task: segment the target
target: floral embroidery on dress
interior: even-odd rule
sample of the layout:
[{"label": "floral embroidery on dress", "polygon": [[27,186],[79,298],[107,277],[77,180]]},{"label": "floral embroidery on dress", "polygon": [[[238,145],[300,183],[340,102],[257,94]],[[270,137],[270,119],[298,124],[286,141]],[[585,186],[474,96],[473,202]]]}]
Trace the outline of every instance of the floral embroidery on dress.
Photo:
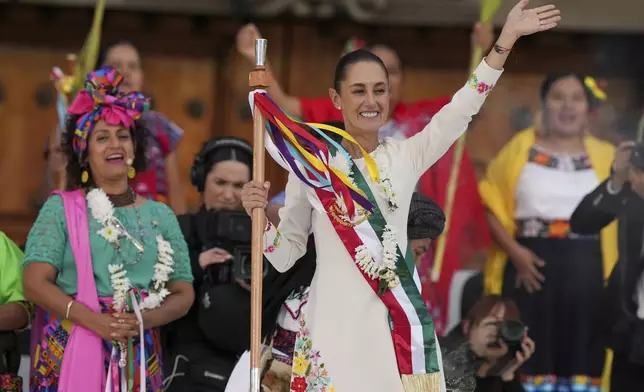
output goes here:
[{"label": "floral embroidery on dress", "polygon": [[466,85],[467,85],[474,89],[480,94],[487,96],[491,90],[494,86],[478,80],[477,76],[473,73],[468,79],[466,83]]},{"label": "floral embroidery on dress", "polygon": [[0,375],[0,391],[13,392],[20,392],[23,390],[22,383],[22,378],[16,375],[8,374]]},{"label": "floral embroidery on dress", "polygon": [[533,146],[529,153],[528,162],[549,168],[568,172],[590,170],[593,168],[588,155],[586,154],[569,155],[563,154],[552,154],[537,146]]},{"label": "floral embroidery on dress", "polygon": [[268,245],[264,251],[264,253],[273,253],[280,244],[281,238],[281,233],[278,231],[277,230],[274,238],[272,244]]},{"label": "floral embroidery on dress", "polygon": [[329,373],[321,359],[320,352],[314,349],[310,337],[310,333],[306,325],[305,314],[301,314],[300,323],[300,330],[297,335],[295,345],[290,391],[295,392],[335,392]]}]

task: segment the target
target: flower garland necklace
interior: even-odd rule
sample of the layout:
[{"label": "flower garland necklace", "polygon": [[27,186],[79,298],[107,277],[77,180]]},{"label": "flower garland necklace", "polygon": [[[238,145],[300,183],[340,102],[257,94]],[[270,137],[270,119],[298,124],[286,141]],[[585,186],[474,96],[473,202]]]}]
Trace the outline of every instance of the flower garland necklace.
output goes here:
[{"label": "flower garland necklace", "polygon": [[[401,283],[396,272],[397,248],[396,236],[394,227],[386,224],[382,236],[383,251],[382,256],[382,261],[379,265],[366,245],[361,245],[356,248],[355,260],[360,270],[372,279],[378,280],[379,284],[379,292],[381,295],[388,289],[392,289],[396,287]],[[377,164],[380,181],[376,184],[379,189],[380,196],[387,201],[389,212],[395,212],[398,208],[398,206],[389,173],[387,163],[381,155],[377,153],[381,146],[380,144],[374,151],[374,157]],[[329,165],[339,171],[343,172],[351,182],[354,187],[358,188],[353,178],[353,173],[350,165],[347,159],[338,154],[330,158]],[[337,201],[340,209],[346,213],[346,206],[340,197]],[[366,219],[366,214],[364,210],[360,209],[357,213],[365,215],[365,217],[357,219],[360,223]]]},{"label": "flower garland necklace", "polygon": [[[96,188],[87,194],[87,201],[93,217],[104,226],[98,233],[111,243],[118,247],[119,237],[125,236],[136,244],[133,239],[114,215],[114,208],[111,202],[103,190]],[[172,257],[174,252],[169,242],[164,239],[161,235],[157,235],[158,260],[154,267],[153,280],[149,294],[141,305],[141,309],[152,309],[158,307],[169,294],[166,287],[174,262]],[[114,304],[117,311],[122,311],[124,306],[127,292],[131,287],[122,264],[111,264],[109,266],[114,292]]]},{"label": "flower garland necklace", "polygon": [[[103,227],[98,233],[118,249],[120,237],[125,237],[132,241],[139,251],[143,252],[142,246],[128,233],[118,219],[114,215],[114,206],[105,192],[101,188],[96,188],[87,193],[86,199],[92,215]],[[158,308],[170,293],[167,289],[167,284],[170,274],[174,271],[173,250],[169,242],[160,235],[156,235],[158,260],[154,267],[154,274],[148,295],[140,304],[141,311]],[[113,306],[115,311],[122,313],[126,311],[128,293],[133,288],[123,264],[109,264],[110,279],[113,291]],[[121,359],[118,363],[121,367],[125,366],[126,351],[121,346]]]}]

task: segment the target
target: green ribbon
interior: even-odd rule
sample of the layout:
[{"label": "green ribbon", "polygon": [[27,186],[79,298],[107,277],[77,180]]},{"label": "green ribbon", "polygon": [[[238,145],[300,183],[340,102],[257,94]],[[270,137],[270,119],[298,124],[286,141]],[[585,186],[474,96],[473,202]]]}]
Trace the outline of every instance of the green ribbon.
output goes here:
[{"label": "green ribbon", "polygon": [[[128,337],[127,351],[128,349],[127,362],[128,376],[127,378],[128,392],[132,392],[134,388],[134,384],[135,366],[134,343],[132,337]],[[132,297],[128,291],[126,302],[127,308],[132,312],[134,308],[132,301]],[[137,301],[140,302],[140,296],[138,292],[134,291],[134,296]],[[140,346],[140,350],[142,349],[143,341],[143,337],[141,336]]]},{"label": "green ribbon", "polygon": [[[415,270],[415,264],[411,252],[407,252],[407,257],[403,256],[400,247],[397,245],[397,252],[396,271],[403,289],[410,300],[422,325],[426,365],[426,371],[429,373],[439,372],[440,370],[436,351],[437,347],[435,331],[433,320],[413,279],[413,273]],[[352,160],[348,163],[353,174],[353,179],[357,187],[363,191],[367,198],[374,206],[374,210],[368,218],[369,223],[380,240],[382,240],[382,235],[387,223],[373,194],[370,187],[362,173]],[[330,146],[329,148],[331,156],[335,154],[335,150]],[[381,288],[383,283],[386,285],[386,282],[380,281]]]}]

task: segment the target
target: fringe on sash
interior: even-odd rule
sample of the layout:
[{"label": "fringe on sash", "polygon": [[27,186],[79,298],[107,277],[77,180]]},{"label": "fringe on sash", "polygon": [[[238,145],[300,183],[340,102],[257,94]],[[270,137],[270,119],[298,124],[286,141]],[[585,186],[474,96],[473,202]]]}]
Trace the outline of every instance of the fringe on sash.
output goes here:
[{"label": "fringe on sash", "polygon": [[402,375],[401,380],[402,378],[403,387],[405,392],[440,392],[440,386],[441,382],[440,372],[434,372],[436,373],[422,374]]}]

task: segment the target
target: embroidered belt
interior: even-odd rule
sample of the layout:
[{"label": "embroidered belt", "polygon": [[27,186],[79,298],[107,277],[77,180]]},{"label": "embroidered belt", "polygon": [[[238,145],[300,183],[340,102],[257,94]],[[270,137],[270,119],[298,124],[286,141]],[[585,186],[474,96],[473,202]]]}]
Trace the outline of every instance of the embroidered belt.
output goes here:
[{"label": "embroidered belt", "polygon": [[522,238],[546,238],[569,239],[580,239],[584,238],[589,239],[598,238],[598,235],[582,235],[571,232],[570,221],[561,219],[557,220],[549,220],[538,218],[529,218],[515,220],[517,229],[516,236]]}]

